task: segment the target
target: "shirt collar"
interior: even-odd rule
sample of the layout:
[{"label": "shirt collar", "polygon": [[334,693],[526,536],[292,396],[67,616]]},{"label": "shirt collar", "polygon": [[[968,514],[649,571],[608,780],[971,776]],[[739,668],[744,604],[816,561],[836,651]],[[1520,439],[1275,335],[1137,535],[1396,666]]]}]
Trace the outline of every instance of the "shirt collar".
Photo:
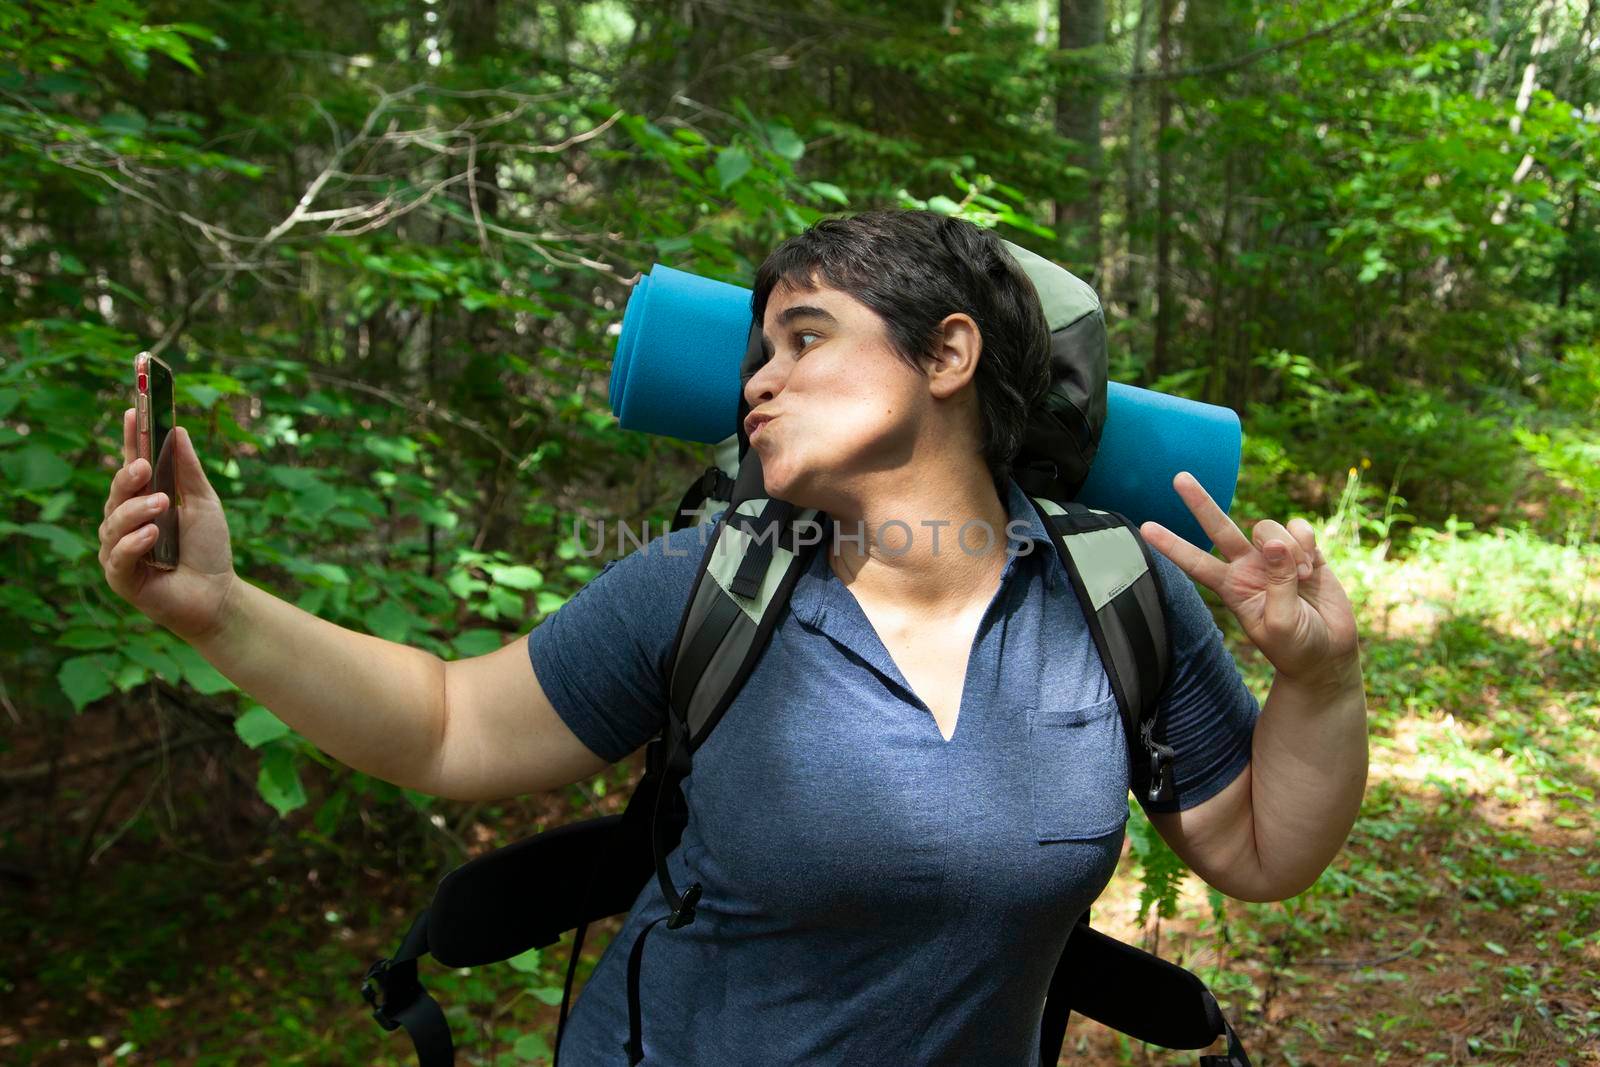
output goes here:
[{"label": "shirt collar", "polygon": [[1008,478],[1006,504],[1008,513],[1007,534],[1009,558],[1002,576],[1002,581],[1014,570],[1019,559],[1043,558],[1046,589],[1054,589],[1060,577],[1061,565],[1049,531],[1033,503],[1014,478]]}]

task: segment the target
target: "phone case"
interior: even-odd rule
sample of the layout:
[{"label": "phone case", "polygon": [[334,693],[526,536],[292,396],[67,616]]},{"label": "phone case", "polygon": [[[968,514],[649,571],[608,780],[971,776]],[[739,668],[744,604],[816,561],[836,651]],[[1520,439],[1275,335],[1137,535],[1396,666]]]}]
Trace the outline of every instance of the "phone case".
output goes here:
[{"label": "phone case", "polygon": [[[175,433],[170,432],[159,442],[159,455],[151,455],[158,447],[155,440],[157,424],[151,378],[158,369],[176,384],[170,365],[147,352],[140,352],[135,360],[136,400],[136,430],[137,454],[149,462],[153,473],[150,482],[140,491],[143,496],[157,491],[165,493],[170,503],[153,521],[158,531],[156,540],[143,558],[152,567],[162,570],[176,570],[179,558],[179,506],[182,502],[177,492],[175,457]],[[175,408],[168,411],[167,425],[176,430]]]}]

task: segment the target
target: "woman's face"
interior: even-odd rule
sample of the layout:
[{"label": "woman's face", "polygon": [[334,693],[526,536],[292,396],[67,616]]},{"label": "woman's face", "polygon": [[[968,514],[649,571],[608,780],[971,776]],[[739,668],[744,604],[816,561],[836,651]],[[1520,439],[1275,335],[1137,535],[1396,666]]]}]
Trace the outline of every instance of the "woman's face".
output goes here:
[{"label": "woman's face", "polygon": [[893,351],[882,318],[852,296],[830,287],[803,292],[780,284],[770,296],[761,325],[769,359],[746,385],[744,393],[753,420],[772,415],[751,435],[751,447],[759,454],[768,494],[804,506],[827,507],[840,491],[862,486],[862,475],[904,468],[910,462],[931,401],[928,381]]}]

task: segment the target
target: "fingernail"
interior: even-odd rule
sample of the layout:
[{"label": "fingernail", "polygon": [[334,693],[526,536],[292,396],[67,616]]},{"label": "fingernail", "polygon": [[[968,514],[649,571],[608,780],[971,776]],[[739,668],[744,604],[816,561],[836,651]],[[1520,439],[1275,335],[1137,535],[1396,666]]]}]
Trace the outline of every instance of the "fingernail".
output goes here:
[{"label": "fingernail", "polygon": [[1297,570],[1299,579],[1306,579],[1310,577],[1312,569],[1310,565],[1302,563]]},{"label": "fingernail", "polygon": [[147,510],[153,512],[159,510],[162,502],[159,495],[152,495],[147,502]]}]

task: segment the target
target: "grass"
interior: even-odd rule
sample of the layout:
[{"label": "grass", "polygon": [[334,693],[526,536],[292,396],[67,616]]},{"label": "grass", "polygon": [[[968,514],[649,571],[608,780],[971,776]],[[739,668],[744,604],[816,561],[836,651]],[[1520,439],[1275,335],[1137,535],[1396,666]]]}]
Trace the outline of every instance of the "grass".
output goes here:
[{"label": "grass", "polygon": [[[1139,863],[1128,857],[1095,909],[1096,925],[1197,971],[1217,994],[1257,1063],[1600,1064],[1600,758],[1594,748],[1600,706],[1600,548],[1542,541],[1521,530],[1415,529],[1397,546],[1389,518],[1364,519],[1344,506],[1329,520],[1309,517],[1360,615],[1371,721],[1371,772],[1365,804],[1346,848],[1311,890],[1278,905],[1226,901],[1190,875],[1179,882],[1172,914],[1139,916]],[[141,822],[93,867],[90,892],[0,908],[0,939],[22,949],[23,970],[0,970],[0,1060],[21,1065],[138,1063],[219,1067],[265,1063],[408,1065],[415,1061],[403,1033],[383,1034],[363,1009],[356,985],[369,960],[388,953],[449,862],[443,853],[418,852],[418,817],[401,810],[392,825],[341,824],[338,853],[302,818],[241,862],[219,865],[183,856]],[[425,963],[423,980],[448,1011],[461,1064],[520,1064],[546,1061],[566,958],[564,946],[512,963],[456,972]],[[614,808],[632,767],[618,766],[608,783],[507,807],[455,810],[453,836],[476,850],[519,837],[546,822]],[[1150,1049],[1075,1017],[1063,1062],[1107,1064],[1194,1063],[1195,1054]],[[1224,613],[1219,617],[1248,683],[1264,700],[1271,670]],[[587,940],[580,983],[617,926],[615,920]]]},{"label": "grass", "polygon": [[[1593,744],[1600,721],[1600,553],[1595,546],[1542,541],[1521,530],[1414,530],[1403,554],[1392,555],[1387,535],[1375,547],[1352,535],[1347,515],[1318,522],[1319,540],[1359,612],[1370,717],[1371,772],[1363,808],[1345,849],[1314,886],[1294,899],[1269,906],[1226,900],[1189,875],[1180,887],[1173,915],[1139,917],[1139,871],[1126,862],[1096,908],[1096,925],[1190,967],[1208,981],[1258,1063],[1600,1064],[1600,820],[1594,815],[1600,763]],[[1083,1020],[1076,1020],[1063,1063],[1192,1063],[1195,1055],[1148,1048]],[[1224,612],[1220,621],[1252,690],[1264,701],[1272,671]]]}]

